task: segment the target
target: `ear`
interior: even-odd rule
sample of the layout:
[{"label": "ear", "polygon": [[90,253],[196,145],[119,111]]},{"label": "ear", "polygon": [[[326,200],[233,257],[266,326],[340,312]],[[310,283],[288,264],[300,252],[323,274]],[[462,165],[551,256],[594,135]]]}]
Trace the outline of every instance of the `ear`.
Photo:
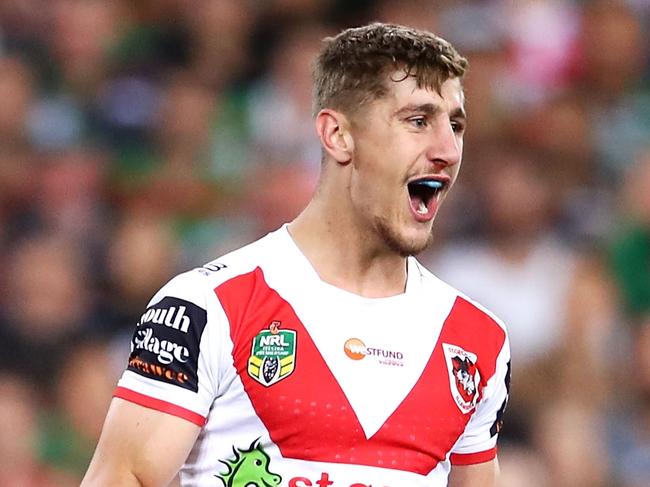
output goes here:
[{"label": "ear", "polygon": [[345,115],[337,111],[329,109],[323,109],[318,114],[316,118],[316,129],[322,145],[328,155],[340,164],[346,164],[351,161],[354,148],[354,141],[349,129],[350,125]]}]

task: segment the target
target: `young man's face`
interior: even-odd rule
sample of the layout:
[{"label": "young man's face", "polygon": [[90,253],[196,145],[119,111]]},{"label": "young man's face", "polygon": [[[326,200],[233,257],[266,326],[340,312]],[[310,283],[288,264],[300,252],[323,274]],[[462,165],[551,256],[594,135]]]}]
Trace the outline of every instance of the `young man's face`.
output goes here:
[{"label": "young man's face", "polygon": [[[361,224],[366,225],[391,249],[403,255],[414,255],[425,249],[430,241],[433,221],[440,205],[457,177],[462,155],[465,124],[464,99],[460,79],[448,79],[442,86],[440,95],[434,90],[417,88],[414,77],[409,77],[399,82],[390,81],[392,92],[361,110],[353,118],[352,134],[355,140],[350,194],[355,213]],[[402,79],[398,72],[394,79]],[[441,183],[441,189],[435,189]]]}]

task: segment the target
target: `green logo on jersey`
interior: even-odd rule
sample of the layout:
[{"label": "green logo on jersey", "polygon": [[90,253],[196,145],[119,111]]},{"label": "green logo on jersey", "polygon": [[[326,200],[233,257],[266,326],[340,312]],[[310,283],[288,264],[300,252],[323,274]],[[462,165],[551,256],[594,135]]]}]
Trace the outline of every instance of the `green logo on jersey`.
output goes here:
[{"label": "green logo on jersey", "polygon": [[254,379],[263,385],[268,387],[285,378],[293,372],[295,367],[296,341],[296,330],[279,330],[280,321],[273,321],[270,325],[268,330],[263,330],[253,339],[251,355],[248,362],[248,374]]},{"label": "green logo on jersey", "polygon": [[219,460],[228,467],[228,472],[222,474],[214,475],[223,482],[224,487],[269,487],[278,486],[283,478],[279,475],[271,472],[268,470],[270,458],[259,444],[259,438],[253,442],[248,449],[243,450],[233,447],[234,458],[229,459],[225,461]]}]

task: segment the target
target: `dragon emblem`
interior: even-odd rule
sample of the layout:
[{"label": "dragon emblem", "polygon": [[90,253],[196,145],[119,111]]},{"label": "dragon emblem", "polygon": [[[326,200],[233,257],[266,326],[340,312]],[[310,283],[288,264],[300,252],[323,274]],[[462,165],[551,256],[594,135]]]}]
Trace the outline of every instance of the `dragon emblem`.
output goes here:
[{"label": "dragon emblem", "polygon": [[452,358],[453,368],[453,374],[460,393],[463,399],[468,402],[472,402],[477,391],[474,379],[476,372],[476,365],[470,361],[467,357],[462,358],[457,356]]},{"label": "dragon emblem", "polygon": [[280,475],[271,472],[269,469],[270,458],[259,443],[259,438],[252,442],[248,449],[240,449],[233,447],[234,457],[227,460],[219,460],[229,468],[227,472],[215,476],[223,482],[224,487],[272,487],[279,486],[282,479]]}]

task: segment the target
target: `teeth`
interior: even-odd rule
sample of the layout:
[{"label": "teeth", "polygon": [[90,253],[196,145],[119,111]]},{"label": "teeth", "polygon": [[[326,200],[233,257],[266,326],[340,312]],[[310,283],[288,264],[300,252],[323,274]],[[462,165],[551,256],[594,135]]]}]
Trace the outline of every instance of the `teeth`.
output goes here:
[{"label": "teeth", "polygon": [[419,206],[417,210],[418,213],[423,215],[427,213],[428,210],[426,205],[423,201],[419,201]]}]

